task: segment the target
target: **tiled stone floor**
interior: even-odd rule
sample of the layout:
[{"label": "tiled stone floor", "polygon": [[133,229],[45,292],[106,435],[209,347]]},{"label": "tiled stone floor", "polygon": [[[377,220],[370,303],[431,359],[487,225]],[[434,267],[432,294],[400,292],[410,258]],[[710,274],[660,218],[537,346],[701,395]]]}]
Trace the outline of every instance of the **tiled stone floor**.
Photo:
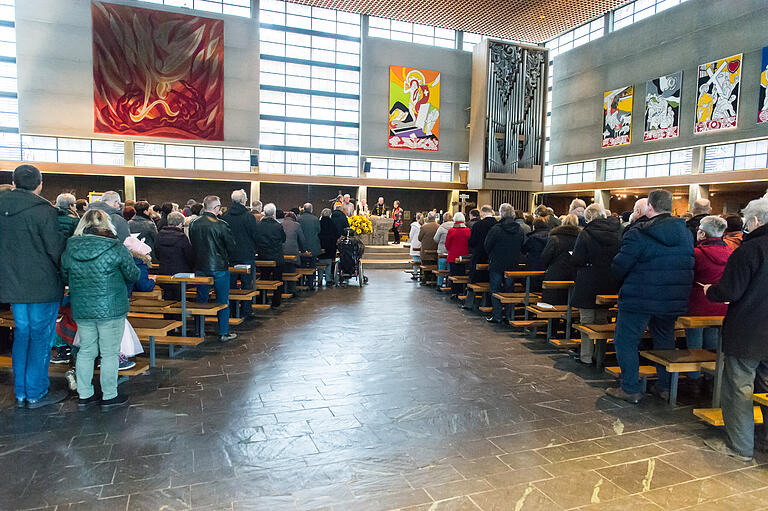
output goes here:
[{"label": "tiled stone floor", "polygon": [[612,381],[536,341],[513,338],[506,330],[490,328],[480,317],[460,310],[432,289],[418,288],[399,271],[375,271],[367,288],[332,289],[288,303],[284,310],[239,330],[240,338],[228,346],[206,344],[174,361],[161,360],[159,369],[120,387],[132,395],[132,407],[122,411],[77,413],[73,399],[51,410],[13,410],[9,374],[0,375],[0,509],[35,508],[65,510],[174,510],[178,509],[295,510],[554,510],[575,508],[637,511],[657,509],[768,509],[768,468],[746,465],[705,450],[701,439],[715,431],[695,421],[688,406],[671,410],[652,397],[635,407],[604,397],[603,390]]}]

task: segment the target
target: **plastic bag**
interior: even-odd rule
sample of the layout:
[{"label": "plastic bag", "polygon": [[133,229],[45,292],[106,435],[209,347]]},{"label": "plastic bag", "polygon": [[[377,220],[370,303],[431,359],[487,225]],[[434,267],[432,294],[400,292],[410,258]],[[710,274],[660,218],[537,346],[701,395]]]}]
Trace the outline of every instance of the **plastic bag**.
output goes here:
[{"label": "plastic bag", "polygon": [[[121,341],[120,353],[129,358],[136,356],[138,354],[143,353],[143,348],[134,329],[126,318],[124,331]],[[75,333],[73,346],[80,346],[80,340],[79,333]]]}]

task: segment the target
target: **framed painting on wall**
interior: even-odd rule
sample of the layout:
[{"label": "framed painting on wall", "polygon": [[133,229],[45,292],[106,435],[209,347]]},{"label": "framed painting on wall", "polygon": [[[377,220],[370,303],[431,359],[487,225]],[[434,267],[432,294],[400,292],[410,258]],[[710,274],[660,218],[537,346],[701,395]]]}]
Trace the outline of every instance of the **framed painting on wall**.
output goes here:
[{"label": "framed painting on wall", "polygon": [[645,114],[644,119],[645,127],[643,141],[652,141],[679,137],[680,106],[681,96],[682,71],[657,78],[646,82]]},{"label": "framed painting on wall", "polygon": [[94,132],[108,134],[202,140],[223,140],[224,105],[223,92],[224,25],[222,20],[95,1],[92,3],[94,102]]},{"label": "framed painting on wall", "polygon": [[439,151],[440,103],[440,72],[399,66],[390,66],[389,79],[389,131],[388,148],[430,151]]},{"label": "framed painting on wall", "polygon": [[768,122],[768,45],[762,49],[760,81],[760,85],[758,97],[758,113],[757,120],[758,124]]},{"label": "framed painting on wall", "polygon": [[697,134],[727,129],[736,128],[737,124],[742,65],[742,54],[732,56],[703,64],[698,67],[696,114],[693,133]]},{"label": "framed painting on wall", "polygon": [[633,86],[628,86],[610,91],[604,92],[602,148],[626,145],[631,144],[632,101],[633,99]]}]

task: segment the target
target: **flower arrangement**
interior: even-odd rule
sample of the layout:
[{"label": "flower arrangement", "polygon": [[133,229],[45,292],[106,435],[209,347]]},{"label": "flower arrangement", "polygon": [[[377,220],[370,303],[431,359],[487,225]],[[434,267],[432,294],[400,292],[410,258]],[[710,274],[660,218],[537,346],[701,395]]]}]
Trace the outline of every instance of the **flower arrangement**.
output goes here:
[{"label": "flower arrangement", "polygon": [[372,224],[369,218],[362,216],[356,215],[349,218],[349,222],[350,226],[358,235],[372,233]]}]

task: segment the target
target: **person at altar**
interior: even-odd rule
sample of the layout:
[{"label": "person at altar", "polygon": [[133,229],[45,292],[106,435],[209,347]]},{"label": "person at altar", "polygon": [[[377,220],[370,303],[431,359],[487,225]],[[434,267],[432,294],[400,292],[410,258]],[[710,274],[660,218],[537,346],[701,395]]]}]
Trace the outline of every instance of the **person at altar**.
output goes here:
[{"label": "person at altar", "polygon": [[385,206],[383,197],[379,197],[378,200],[371,213],[374,216],[386,216],[387,212],[387,208]]},{"label": "person at altar", "polygon": [[358,201],[356,208],[356,215],[363,216],[367,217],[371,215],[371,212],[367,204],[367,199],[363,198]]}]

